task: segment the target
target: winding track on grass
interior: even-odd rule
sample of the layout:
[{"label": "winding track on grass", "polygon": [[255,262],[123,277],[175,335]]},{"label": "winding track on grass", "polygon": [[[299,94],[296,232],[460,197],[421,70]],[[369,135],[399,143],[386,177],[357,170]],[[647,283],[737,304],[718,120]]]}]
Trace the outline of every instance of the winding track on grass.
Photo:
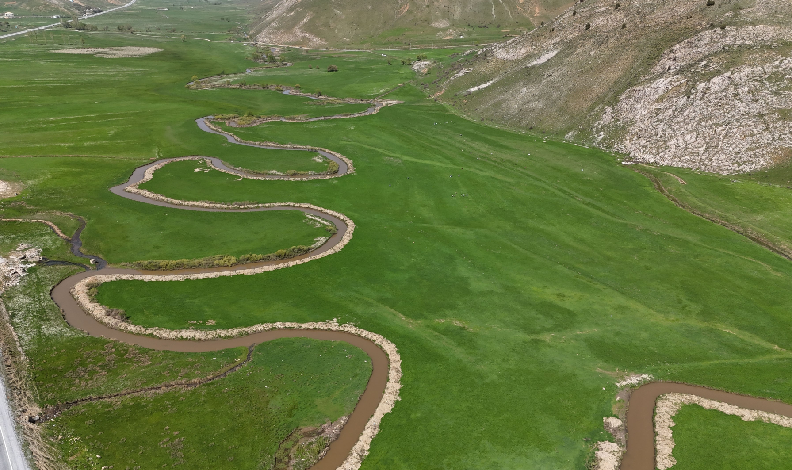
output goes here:
[{"label": "winding track on grass", "polygon": [[[223,135],[232,143],[254,147],[318,152],[339,164],[339,171],[332,175],[305,175],[297,177],[251,174],[227,166],[219,159],[208,157],[184,157],[163,160],[136,168],[128,182],[110,189],[114,194],[135,201],[174,209],[219,212],[252,212],[286,210],[298,210],[333,224],[338,231],[324,243],[307,254],[286,260],[266,261],[235,266],[174,271],[167,273],[105,267],[105,261],[92,256],[99,269],[76,274],[62,281],[52,290],[51,295],[69,324],[94,336],[107,338],[152,349],[182,352],[207,352],[242,346],[246,347],[275,339],[289,337],[304,337],[322,340],[344,341],[365,351],[372,361],[372,373],[365,390],[337,439],[332,443],[324,457],[313,466],[312,470],[357,470],[367,454],[371,441],[377,433],[382,417],[392,409],[399,396],[401,372],[401,361],[395,345],[382,336],[350,325],[339,325],[334,321],[307,323],[281,322],[227,330],[169,330],[161,328],[147,328],[123,322],[109,316],[106,308],[94,302],[88,292],[89,288],[113,280],[174,281],[257,274],[297,265],[335,253],[348,244],[354,230],[354,223],[342,214],[309,204],[293,203],[277,203],[244,205],[209,203],[176,200],[138,188],[140,184],[151,179],[156,170],[170,163],[187,160],[203,160],[214,169],[248,179],[287,179],[300,180],[323,179],[342,176],[353,171],[352,162],[338,153],[316,147],[283,145],[243,141],[211,124],[211,116],[197,120],[198,126],[204,131]],[[71,240],[73,253],[86,258],[80,251],[82,226]],[[376,113],[380,107],[376,107],[366,114]]]}]

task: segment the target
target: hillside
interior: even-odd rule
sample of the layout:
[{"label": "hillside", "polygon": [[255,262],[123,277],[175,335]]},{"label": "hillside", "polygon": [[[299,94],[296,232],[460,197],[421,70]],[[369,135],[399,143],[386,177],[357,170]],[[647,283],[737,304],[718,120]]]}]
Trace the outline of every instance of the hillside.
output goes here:
[{"label": "hillside", "polygon": [[2,12],[12,12],[18,17],[50,16],[57,15],[64,17],[79,16],[109,9],[125,4],[130,0],[76,0],[72,1],[66,0],[15,0],[3,2]]},{"label": "hillside", "polygon": [[551,19],[574,2],[569,0],[442,0],[436,1],[400,0],[383,2],[352,0],[264,0],[253,7],[260,20],[252,24],[252,33],[260,43],[295,45],[317,47],[375,43],[404,45],[417,42],[428,43],[433,40],[484,38],[500,38],[524,31]]},{"label": "hillside", "polygon": [[746,172],[792,159],[792,58],[792,4],[785,0],[672,0],[590,0],[570,8],[550,23],[531,32],[467,56],[428,79],[425,88],[437,98],[455,106],[467,115],[517,128],[532,129],[622,152],[637,161],[701,169],[721,173]]}]

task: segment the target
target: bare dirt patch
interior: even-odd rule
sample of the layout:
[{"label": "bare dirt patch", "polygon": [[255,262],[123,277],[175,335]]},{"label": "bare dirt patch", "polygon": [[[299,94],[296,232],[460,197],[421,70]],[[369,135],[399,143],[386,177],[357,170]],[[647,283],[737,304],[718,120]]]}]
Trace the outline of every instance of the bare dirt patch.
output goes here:
[{"label": "bare dirt patch", "polygon": [[77,48],[54,50],[50,52],[54,53],[75,54],[88,54],[104,58],[128,58],[141,57],[162,51],[162,49],[149,47],[143,47],[125,46],[123,47],[97,48]]},{"label": "bare dirt patch", "polygon": [[0,180],[0,199],[16,196],[22,189],[20,184]]}]

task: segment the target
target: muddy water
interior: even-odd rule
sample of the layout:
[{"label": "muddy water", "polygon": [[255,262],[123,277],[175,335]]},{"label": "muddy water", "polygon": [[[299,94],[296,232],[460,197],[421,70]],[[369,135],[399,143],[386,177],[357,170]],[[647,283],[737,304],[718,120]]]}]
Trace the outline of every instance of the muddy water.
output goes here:
[{"label": "muddy water", "polygon": [[[339,168],[336,175],[344,175],[348,173],[348,166],[345,161],[330,153],[317,149],[302,149],[288,148],[284,146],[270,146],[243,142],[235,136],[231,134],[214,130],[206,124],[206,120],[212,118],[212,115],[205,118],[200,118],[195,121],[199,128],[206,132],[223,136],[231,143],[259,148],[274,150],[282,150],[305,151],[313,153],[318,153],[338,164]],[[219,159],[212,157],[208,157],[216,167],[243,176],[247,176],[252,174],[236,168],[229,167]],[[286,175],[268,175],[254,174],[258,178],[264,176],[268,179],[292,179],[294,178]],[[300,178],[321,178],[326,175],[301,175]],[[377,108],[371,108],[369,111],[373,112]]]},{"label": "muddy water", "polygon": [[[373,414],[382,398],[388,378],[388,358],[384,351],[371,341],[348,333],[318,330],[278,330],[262,332],[243,337],[226,339],[201,341],[169,340],[135,335],[109,328],[84,312],[70,294],[70,290],[79,280],[97,274],[93,271],[80,273],[68,278],[56,286],[51,293],[53,299],[63,312],[67,322],[72,326],[84,331],[93,336],[102,337],[152,349],[182,352],[205,352],[237,347],[245,347],[280,338],[303,337],[321,340],[342,341],[364,350],[370,358],[373,371],[365,390],[352,414],[338,437],[331,445],[327,453],[312,469],[317,470],[335,469],[342,464],[362,433],[368,420]],[[101,274],[135,274],[143,272],[125,269],[108,268],[101,270]]]},{"label": "muddy water", "polygon": [[644,385],[633,391],[630,397],[626,421],[626,427],[628,435],[626,452],[621,464],[621,470],[655,470],[654,412],[656,400],[659,396],[670,393],[678,393],[696,395],[701,397],[726,403],[748,409],[764,411],[785,416],[792,417],[792,405],[776,401],[746,396],[684,384],[667,382],[655,382]]},{"label": "muddy water", "polygon": [[[231,268],[223,267],[162,272],[115,268],[106,268],[107,263],[100,258],[82,254],[80,235],[84,227],[84,222],[71,241],[72,251],[80,256],[93,259],[99,271],[89,271],[76,274],[64,280],[52,290],[51,297],[60,308],[67,322],[72,326],[94,336],[107,338],[152,349],[182,352],[204,352],[251,345],[286,337],[303,337],[321,340],[346,342],[365,351],[371,360],[372,372],[364,392],[337,439],[331,444],[325,456],[313,466],[311,470],[328,470],[337,468],[345,461],[383,397],[388,378],[389,362],[387,354],[372,341],[349,333],[323,330],[304,330],[292,329],[261,332],[242,337],[201,341],[171,340],[136,335],[109,328],[84,312],[69,291],[81,280],[99,274],[141,274],[174,275],[223,271],[246,270],[265,265],[279,264],[312,256],[328,251],[341,242],[348,229],[347,224],[341,219],[314,209],[286,206],[246,209],[215,209],[176,205],[151,199],[124,191],[125,188],[141,181],[147,169],[160,161],[135,169],[128,182],[110,189],[116,195],[139,202],[177,209],[217,212],[251,212],[281,210],[298,210],[327,220],[335,225],[337,233],[321,246],[304,255],[286,260],[267,261],[236,266]],[[319,152],[339,164],[339,174],[348,173],[346,162],[326,152]],[[279,148],[242,143],[230,136],[221,133],[232,143],[263,148]],[[204,120],[200,119],[196,122],[204,131],[216,133],[205,125]],[[212,158],[213,164],[227,168],[222,161]],[[246,175],[238,169],[227,169],[241,175]],[[271,179],[283,179],[276,176]]]}]

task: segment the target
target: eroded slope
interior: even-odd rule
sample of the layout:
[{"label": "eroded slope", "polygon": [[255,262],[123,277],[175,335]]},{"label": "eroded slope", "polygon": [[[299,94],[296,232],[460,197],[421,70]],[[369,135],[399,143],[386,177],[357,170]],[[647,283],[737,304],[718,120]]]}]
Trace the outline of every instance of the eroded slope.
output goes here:
[{"label": "eroded slope", "polygon": [[791,94],[792,4],[779,0],[756,2],[745,0],[685,1],[633,0],[621,1],[598,0],[579,3],[543,27],[470,56],[443,71],[431,90],[436,96],[481,119],[548,132],[626,153],[635,160],[728,173],[748,171],[791,158],[792,147]]}]

